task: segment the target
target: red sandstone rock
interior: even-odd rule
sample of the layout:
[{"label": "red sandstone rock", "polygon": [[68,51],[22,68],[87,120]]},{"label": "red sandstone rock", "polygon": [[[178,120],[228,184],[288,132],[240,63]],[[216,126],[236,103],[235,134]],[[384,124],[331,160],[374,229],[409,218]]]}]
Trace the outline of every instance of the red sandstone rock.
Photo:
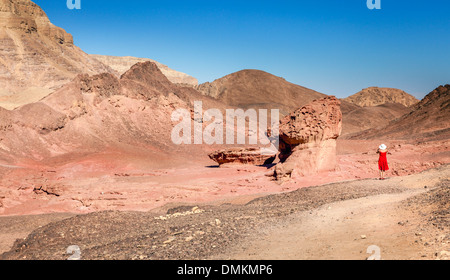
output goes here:
[{"label": "red sandstone rock", "polygon": [[259,148],[233,148],[235,149],[224,150],[215,152],[210,154],[209,157],[220,165],[231,164],[241,164],[260,165],[271,164],[276,156],[272,155],[263,154]]},{"label": "red sandstone rock", "polygon": [[327,97],[322,99],[316,100],[287,116],[280,121],[280,153],[279,157],[281,161],[276,167],[275,172],[276,177],[280,180],[297,176],[303,176],[313,174],[318,172],[334,170],[336,166],[336,140],[340,135],[342,128],[342,114],[340,108],[340,101],[334,97]]}]

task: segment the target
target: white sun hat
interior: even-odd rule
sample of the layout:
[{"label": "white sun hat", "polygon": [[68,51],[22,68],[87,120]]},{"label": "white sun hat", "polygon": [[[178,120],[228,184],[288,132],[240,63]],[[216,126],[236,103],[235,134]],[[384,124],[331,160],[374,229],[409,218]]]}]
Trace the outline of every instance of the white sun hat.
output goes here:
[{"label": "white sun hat", "polygon": [[384,144],[380,145],[379,148],[380,150],[384,150],[387,149],[387,146]]}]

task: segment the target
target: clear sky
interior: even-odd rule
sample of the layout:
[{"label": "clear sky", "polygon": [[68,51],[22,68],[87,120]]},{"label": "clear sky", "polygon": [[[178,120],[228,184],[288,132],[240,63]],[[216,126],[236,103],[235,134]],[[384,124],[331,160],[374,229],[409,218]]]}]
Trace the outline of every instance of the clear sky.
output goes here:
[{"label": "clear sky", "polygon": [[87,53],[120,56],[144,57],[154,59],[174,69],[196,77],[201,83],[214,80],[231,73],[244,69],[259,69],[282,77],[291,82],[337,97],[346,97],[370,86],[399,88],[421,99],[439,85],[450,83],[450,0],[381,0],[381,10],[368,10],[366,0],[300,0],[290,1],[278,0],[240,1],[138,0],[81,0],[81,10],[68,10],[65,0],[34,0],[47,14],[52,22],[74,36],[75,44]]}]

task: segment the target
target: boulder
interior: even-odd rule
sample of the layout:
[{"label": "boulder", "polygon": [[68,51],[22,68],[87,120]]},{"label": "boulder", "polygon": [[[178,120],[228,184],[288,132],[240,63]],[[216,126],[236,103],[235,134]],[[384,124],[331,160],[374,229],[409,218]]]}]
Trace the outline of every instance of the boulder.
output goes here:
[{"label": "boulder", "polygon": [[271,164],[275,159],[275,155],[266,154],[259,148],[232,148],[232,149],[217,151],[213,153],[209,154],[209,157],[220,165],[220,166],[234,164],[238,165],[242,164],[257,165],[262,165]]},{"label": "boulder", "polygon": [[274,173],[277,179],[282,181],[294,177],[300,177],[318,173],[318,172],[335,170],[336,166],[336,139],[340,136],[342,129],[342,114],[340,108],[340,102],[335,96],[329,96],[315,101],[297,110],[283,118],[280,122],[280,145],[279,156],[280,162],[276,165]]}]

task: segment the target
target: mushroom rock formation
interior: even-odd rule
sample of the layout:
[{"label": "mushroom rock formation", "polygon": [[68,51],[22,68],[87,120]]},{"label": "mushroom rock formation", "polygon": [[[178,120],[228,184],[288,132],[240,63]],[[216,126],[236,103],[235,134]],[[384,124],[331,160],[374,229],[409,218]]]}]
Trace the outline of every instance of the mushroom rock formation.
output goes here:
[{"label": "mushroom rock formation", "polygon": [[209,155],[209,157],[220,165],[220,166],[225,165],[238,165],[243,164],[258,165],[262,165],[271,164],[275,159],[275,155],[266,154],[262,152],[261,148],[231,148],[233,149],[217,151]]},{"label": "mushroom rock formation", "polygon": [[340,136],[342,129],[342,114],[340,108],[340,102],[335,96],[329,96],[315,101],[295,111],[280,121],[280,150],[279,157],[280,161],[275,168],[274,174],[279,181],[283,181],[287,179],[309,175],[324,171],[331,171],[336,169],[336,139]]}]

